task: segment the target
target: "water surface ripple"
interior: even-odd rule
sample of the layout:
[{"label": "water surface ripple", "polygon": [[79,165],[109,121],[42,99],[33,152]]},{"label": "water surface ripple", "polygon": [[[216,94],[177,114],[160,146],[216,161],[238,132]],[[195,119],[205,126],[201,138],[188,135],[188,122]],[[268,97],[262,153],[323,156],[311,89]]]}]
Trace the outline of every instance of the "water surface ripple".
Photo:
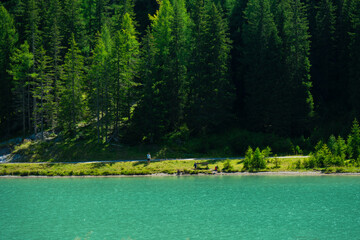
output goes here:
[{"label": "water surface ripple", "polygon": [[195,176],[193,177],[148,177],[126,178],[50,178],[0,179],[0,239],[86,239],[90,240],[95,239],[360,239],[360,176]]}]

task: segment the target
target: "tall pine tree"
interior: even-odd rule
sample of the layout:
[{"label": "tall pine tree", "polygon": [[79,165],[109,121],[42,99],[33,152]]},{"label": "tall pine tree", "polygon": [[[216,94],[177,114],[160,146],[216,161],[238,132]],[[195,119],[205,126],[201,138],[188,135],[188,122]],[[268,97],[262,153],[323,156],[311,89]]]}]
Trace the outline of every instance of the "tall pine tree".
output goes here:
[{"label": "tall pine tree", "polygon": [[11,125],[12,113],[13,111],[11,101],[13,97],[11,92],[12,84],[12,77],[8,72],[10,69],[10,58],[14,51],[18,36],[17,36],[15,27],[13,19],[4,7],[0,3],[0,24],[1,28],[0,35],[0,95],[0,134],[9,134],[11,129]]},{"label": "tall pine tree", "polygon": [[309,121],[309,117],[313,114],[313,100],[310,91],[311,86],[310,77],[310,65],[309,56],[310,44],[307,18],[305,14],[305,6],[300,0],[292,0],[290,1],[284,0],[282,4],[285,18],[282,31],[283,35],[284,69],[284,80],[279,91],[283,91],[278,100],[283,102],[279,105],[284,107],[275,114],[279,116],[278,121],[281,125],[277,126],[285,133],[287,131],[294,136],[303,133],[306,125]]},{"label": "tall pine tree", "polygon": [[280,51],[281,43],[272,13],[270,11],[270,4],[269,0],[250,0],[245,11],[246,22],[243,26],[244,45],[243,52],[243,63],[246,70],[244,78],[245,98],[245,107],[246,117],[251,128],[255,130],[269,131],[273,131],[274,124],[276,125],[276,118],[277,111],[276,100],[282,97],[277,95],[278,91],[277,89],[283,81],[283,76],[281,66],[281,53]]},{"label": "tall pine tree", "polygon": [[350,13],[351,29],[349,33],[350,35],[350,42],[349,49],[350,53],[349,72],[349,77],[350,81],[349,86],[350,99],[350,103],[355,114],[360,114],[360,99],[359,95],[360,87],[360,1],[352,1],[350,7]]},{"label": "tall pine tree", "polygon": [[210,3],[203,8],[200,8],[199,19],[199,26],[198,33],[194,33],[195,39],[194,56],[192,64],[190,86],[189,100],[187,117],[188,126],[196,132],[200,132],[205,133],[210,130],[213,130],[226,120],[228,120],[233,101],[233,91],[229,75],[230,40],[228,36],[228,28],[226,20],[222,17],[221,8],[220,10],[213,4]]},{"label": "tall pine tree", "polygon": [[76,129],[76,124],[82,119],[83,113],[82,84],[83,82],[83,58],[80,54],[80,51],[77,46],[74,35],[73,35],[70,42],[70,47],[65,57],[64,70],[62,77],[62,79],[66,87],[64,87],[62,92],[60,104],[60,111],[59,122],[63,130],[70,133],[75,133]]},{"label": "tall pine tree", "polygon": [[15,110],[18,116],[21,117],[23,136],[25,136],[26,132],[32,127],[29,122],[28,104],[29,96],[29,87],[31,80],[32,71],[34,63],[34,59],[32,54],[29,50],[29,45],[26,40],[25,43],[21,45],[19,49],[16,49],[11,59],[11,67],[10,74],[13,76],[14,86],[12,90],[13,91]]}]

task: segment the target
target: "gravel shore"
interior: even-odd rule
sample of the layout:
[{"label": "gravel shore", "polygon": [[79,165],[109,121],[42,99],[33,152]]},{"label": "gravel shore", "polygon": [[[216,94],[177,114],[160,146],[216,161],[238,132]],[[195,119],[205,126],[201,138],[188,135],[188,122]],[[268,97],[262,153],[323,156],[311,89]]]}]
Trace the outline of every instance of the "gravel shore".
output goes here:
[{"label": "gravel shore", "polygon": [[202,173],[196,174],[173,174],[161,173],[142,175],[116,175],[94,176],[87,175],[83,176],[31,176],[33,175],[27,176],[14,176],[10,175],[0,176],[0,178],[85,178],[100,177],[104,178],[104,177],[108,178],[115,177],[163,177],[195,176],[360,176],[360,173],[325,173],[318,171],[297,172],[295,171],[282,171],[278,172],[244,172],[222,173],[224,172],[218,173],[214,172],[211,174],[206,174]]}]

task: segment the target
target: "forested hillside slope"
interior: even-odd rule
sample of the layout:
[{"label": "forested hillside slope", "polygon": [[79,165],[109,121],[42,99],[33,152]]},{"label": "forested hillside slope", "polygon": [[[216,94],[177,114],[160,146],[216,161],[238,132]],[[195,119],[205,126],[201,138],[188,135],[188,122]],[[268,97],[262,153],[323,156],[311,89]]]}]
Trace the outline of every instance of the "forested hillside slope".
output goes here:
[{"label": "forested hillside slope", "polygon": [[94,133],[89,136],[98,142],[155,143],[173,135],[200,136],[234,128],[294,138],[312,136],[327,138],[332,133],[345,135],[353,119],[360,115],[360,0],[161,0],[41,0],[4,0],[0,5],[0,134],[3,139],[14,136],[34,134],[42,138],[44,131],[60,134],[66,138],[76,136],[83,127]]}]

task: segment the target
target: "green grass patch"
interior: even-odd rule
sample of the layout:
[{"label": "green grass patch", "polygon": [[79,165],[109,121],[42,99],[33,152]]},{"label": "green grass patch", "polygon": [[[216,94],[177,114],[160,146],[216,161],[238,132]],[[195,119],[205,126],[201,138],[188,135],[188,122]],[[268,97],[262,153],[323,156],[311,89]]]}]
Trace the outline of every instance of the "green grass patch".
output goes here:
[{"label": "green grass patch", "polygon": [[[198,173],[211,174],[215,169],[216,165],[221,172],[239,172],[244,171],[243,164],[243,160],[232,160],[210,161],[206,160],[196,161],[198,167],[195,170],[194,165],[195,161],[167,160],[166,161],[148,162],[133,162],[103,163],[79,163],[75,164],[69,163],[46,163],[42,164],[22,163],[0,164],[0,175],[21,176],[100,176],[123,175],[141,175],[162,173],[171,174],[175,174],[179,171],[184,174],[200,174]],[[334,167],[311,169],[307,169],[303,167],[298,168],[298,162],[302,159],[294,157],[285,159],[273,158],[267,159],[267,167],[257,171],[267,172],[296,171],[311,171],[318,170],[327,173],[360,172],[360,168],[350,167]]]}]

